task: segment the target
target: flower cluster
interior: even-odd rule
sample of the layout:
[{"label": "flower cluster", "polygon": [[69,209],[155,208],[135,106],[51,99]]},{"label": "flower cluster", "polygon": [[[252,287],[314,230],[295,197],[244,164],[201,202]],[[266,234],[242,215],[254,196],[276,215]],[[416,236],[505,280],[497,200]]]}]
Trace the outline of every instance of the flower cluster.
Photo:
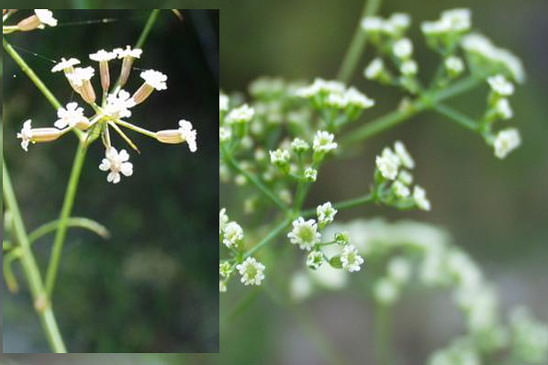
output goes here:
[{"label": "flower cluster", "polygon": [[[3,25],[3,34],[6,34],[19,31],[25,32],[28,31],[32,31],[38,29],[45,29],[46,26],[53,27],[57,26],[58,21],[53,15],[52,11],[45,9],[33,9],[33,15],[28,16],[21,20],[15,25]],[[3,9],[3,15],[4,24],[8,17],[17,11],[17,9]]]},{"label": "flower cluster", "polygon": [[413,169],[416,166],[414,160],[407,150],[404,144],[400,141],[396,141],[392,150],[390,147],[385,147],[380,155],[376,157],[375,183],[372,194],[376,201],[403,209],[410,208],[415,206],[423,210],[430,210],[431,205],[426,196],[425,190],[421,186],[416,185],[411,189],[411,185],[413,181],[413,177],[409,170]]},{"label": "flower cluster", "polygon": [[244,253],[242,242],[244,238],[244,232],[240,225],[234,221],[230,221],[225,208],[219,211],[219,237],[220,243],[230,250],[234,259],[222,261],[219,268],[220,279],[219,286],[220,292],[226,292],[228,283],[234,271],[238,271],[241,277],[241,282],[245,285],[260,285],[265,277],[264,272],[265,266],[254,258]]},{"label": "flower cluster", "polygon": [[[322,232],[325,227],[332,223],[337,211],[329,201],[316,207],[316,216],[317,220],[313,219],[306,220],[302,217],[295,219],[292,223],[292,229],[287,235],[291,244],[298,245],[300,249],[307,251],[306,265],[311,269],[316,270],[320,268],[325,263],[336,269],[343,269],[349,272],[360,271],[362,265],[364,261],[353,245],[349,244],[346,234],[339,232],[335,233],[330,241],[322,242]],[[334,253],[329,257],[330,253]]]},{"label": "flower cluster", "polygon": [[[120,127],[124,127],[152,138],[164,143],[175,144],[186,142],[193,153],[197,150],[196,133],[190,121],[180,120],[178,129],[164,130],[153,132],[137,126],[125,120],[132,115],[131,109],[146,100],[154,90],[166,90],[167,76],[156,70],[146,70],[141,72],[142,84],[132,95],[123,88],[129,78],[134,60],[141,57],[142,49],[124,48],[117,48],[111,51],[101,50],[89,55],[90,60],[98,62],[102,95],[102,101],[98,104],[95,90],[92,81],[96,70],[92,67],[79,67],[81,61],[75,58],[62,59],[53,66],[52,72],[63,72],[70,86],[94,112],[94,116],[86,117],[83,108],[76,102],[71,102],[57,110],[58,119],[54,123],[54,128],[32,128],[30,119],[25,122],[22,129],[16,136],[21,139],[21,146],[26,152],[30,143],[48,142],[55,140],[70,131],[75,130],[82,140],[89,143],[100,136],[105,148],[105,157],[99,166],[102,171],[108,171],[107,182],[118,183],[121,179],[121,174],[130,177],[133,173],[133,166],[125,149],[119,151],[111,144],[110,129],[114,130],[132,148],[138,151],[136,146]],[[111,88],[110,66],[109,62],[119,58],[122,62],[118,81]]]}]

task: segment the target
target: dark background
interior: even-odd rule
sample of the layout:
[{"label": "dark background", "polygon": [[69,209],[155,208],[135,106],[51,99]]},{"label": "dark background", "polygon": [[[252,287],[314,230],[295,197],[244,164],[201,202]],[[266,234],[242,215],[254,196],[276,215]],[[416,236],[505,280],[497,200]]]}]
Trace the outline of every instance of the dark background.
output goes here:
[{"label": "dark background", "polygon": [[[191,120],[198,133],[198,152],[190,153],[187,145],[166,145],[128,130],[124,130],[141,149],[140,155],[133,151],[116,135],[111,134],[115,147],[128,150],[135,173],[114,186],[106,182],[106,173],[98,169],[105,150],[99,140],[90,147],[85,163],[72,216],[89,217],[107,226],[113,237],[105,241],[90,233],[70,228],[64,249],[53,300],[54,307],[68,350],[72,352],[209,352],[218,350],[218,253],[217,238],[218,204],[218,11],[182,11],[183,21],[167,10],[161,12],[125,89],[132,92],[141,85],[140,69],[152,68],[168,74],[168,90],[153,93],[146,102],[135,107],[129,121],[151,130],[177,128],[179,119]],[[28,231],[58,217],[76,146],[76,138],[70,134],[53,143],[31,145],[25,154],[15,136],[25,119],[32,118],[34,127],[52,126],[57,117],[49,103],[11,59],[4,52],[4,153]],[[64,105],[74,97],[62,73],[51,74],[51,59],[74,57],[96,68],[95,89],[100,96],[98,65],[87,58],[89,54],[103,48],[108,50],[135,43],[149,15],[149,10],[114,11],[53,11],[60,26],[39,31],[12,34],[8,38],[35,71]],[[22,291],[14,296],[3,286],[3,349],[7,352],[45,352],[49,351],[18,263],[14,264]],[[33,245],[44,274],[53,236],[48,236]],[[111,61],[111,78],[117,78],[121,61]],[[9,21],[13,22],[31,12],[22,10]],[[108,23],[86,23],[104,18],[115,20]]]}]

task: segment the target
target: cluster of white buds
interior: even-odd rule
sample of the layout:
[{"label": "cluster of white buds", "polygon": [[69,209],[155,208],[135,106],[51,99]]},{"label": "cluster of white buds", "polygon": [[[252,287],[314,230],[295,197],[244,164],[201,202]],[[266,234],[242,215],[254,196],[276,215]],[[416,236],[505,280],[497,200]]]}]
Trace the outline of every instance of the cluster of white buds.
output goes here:
[{"label": "cluster of white buds", "polygon": [[[62,59],[52,67],[52,73],[63,71],[70,85],[93,110],[96,114],[89,118],[84,115],[84,109],[75,102],[70,102],[64,107],[60,107],[57,112],[58,118],[54,123],[55,128],[32,128],[30,119],[25,122],[21,131],[17,136],[21,141],[22,148],[27,151],[29,143],[46,142],[53,141],[74,128],[85,134],[81,137],[89,143],[100,135],[105,148],[105,157],[99,167],[102,171],[109,171],[107,182],[118,183],[121,175],[131,176],[133,172],[133,167],[129,160],[129,155],[125,149],[119,151],[111,145],[110,132],[110,127],[120,135],[122,139],[134,149],[138,151],[136,146],[120,127],[124,127],[152,138],[163,143],[177,144],[186,142],[191,152],[197,151],[196,139],[197,135],[190,121],[180,120],[178,129],[162,130],[153,132],[123,120],[131,116],[131,109],[145,100],[155,90],[163,90],[167,88],[166,82],[167,76],[155,70],[147,70],[142,72],[140,76],[144,81],[138,90],[132,95],[122,88],[130,74],[133,60],[141,56],[143,50],[127,48],[118,48],[111,51],[101,50],[89,55],[90,59],[99,63],[99,70],[103,95],[101,105],[96,104],[97,97],[92,82],[95,71],[93,67],[77,67],[81,63],[77,58]],[[116,59],[122,59],[122,63],[119,81],[111,88],[109,61]]]},{"label": "cluster of white buds", "polygon": [[[361,24],[362,28],[370,37],[380,56],[375,58],[368,64],[364,70],[364,75],[367,79],[374,80],[383,84],[390,84],[399,86],[412,93],[416,93],[419,89],[419,85],[416,79],[419,69],[417,62],[413,58],[413,44],[409,38],[404,36],[411,23],[410,16],[406,14],[396,13],[386,19],[376,17],[367,17],[363,19]],[[385,57],[391,61],[401,76],[396,78],[387,68],[381,56]]]},{"label": "cluster of white buds", "polygon": [[471,13],[469,9],[463,8],[446,10],[442,12],[439,19],[434,21],[426,21],[421,23],[421,30],[425,37],[428,44],[433,48],[445,54],[451,52],[462,36],[471,29]]},{"label": "cluster of white buds", "polygon": [[319,270],[325,262],[335,269],[343,269],[349,272],[359,271],[364,261],[354,246],[349,244],[347,234],[340,232],[335,233],[333,241],[322,242],[322,232],[329,224],[333,223],[337,211],[330,202],[327,202],[316,207],[316,219],[310,219],[306,220],[302,217],[299,217],[292,222],[292,229],[287,235],[291,244],[297,245],[301,249],[307,251],[306,263],[307,267],[313,270]]},{"label": "cluster of white buds", "polygon": [[327,81],[317,77],[312,84],[298,88],[294,93],[299,97],[305,98],[309,100],[314,108],[323,112],[321,115],[325,123],[328,130],[333,131],[337,130],[344,124],[355,120],[361,115],[362,111],[373,106],[374,101],[353,87],[346,87],[346,85],[338,81]]},{"label": "cluster of white buds", "polygon": [[392,150],[390,147],[385,147],[380,155],[376,156],[375,184],[373,188],[373,195],[376,201],[403,209],[409,208],[415,206],[423,210],[430,210],[431,206],[424,189],[417,184],[411,189],[411,185],[413,181],[413,177],[409,171],[415,167],[414,160],[401,141],[396,141]]},{"label": "cluster of white buds", "polygon": [[264,272],[265,266],[254,258],[250,256],[245,257],[245,254],[241,251],[242,247],[241,243],[244,238],[244,232],[240,225],[234,221],[230,221],[225,208],[219,211],[219,237],[220,243],[227,247],[234,256],[232,260],[221,261],[219,268],[220,279],[219,288],[220,292],[225,292],[227,289],[227,285],[235,269],[238,271],[241,277],[240,281],[245,285],[260,285],[265,277]]}]

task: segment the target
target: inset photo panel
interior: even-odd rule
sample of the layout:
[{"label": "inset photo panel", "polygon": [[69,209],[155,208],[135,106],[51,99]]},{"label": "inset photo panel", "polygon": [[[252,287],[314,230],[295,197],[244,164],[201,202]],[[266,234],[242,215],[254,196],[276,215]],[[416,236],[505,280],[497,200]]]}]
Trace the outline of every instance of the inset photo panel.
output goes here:
[{"label": "inset photo panel", "polygon": [[218,144],[219,10],[151,9],[127,10],[85,10],[3,9],[2,95],[3,163],[2,349],[3,353],[176,353],[219,352],[218,216],[219,154]]}]

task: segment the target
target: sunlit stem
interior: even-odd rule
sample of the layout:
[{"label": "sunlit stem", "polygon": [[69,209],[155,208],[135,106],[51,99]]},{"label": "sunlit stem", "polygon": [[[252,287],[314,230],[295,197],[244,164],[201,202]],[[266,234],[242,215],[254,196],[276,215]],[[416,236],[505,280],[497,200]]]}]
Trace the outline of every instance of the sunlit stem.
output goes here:
[{"label": "sunlit stem", "polygon": [[143,128],[137,126],[119,119],[115,121],[115,123],[126,128],[130,129],[134,131],[152,138],[156,139],[156,133]]},{"label": "sunlit stem", "polygon": [[109,125],[121,136],[128,145],[138,153],[140,153],[139,149],[138,148],[128,136],[113,122],[109,120],[108,125]]}]

